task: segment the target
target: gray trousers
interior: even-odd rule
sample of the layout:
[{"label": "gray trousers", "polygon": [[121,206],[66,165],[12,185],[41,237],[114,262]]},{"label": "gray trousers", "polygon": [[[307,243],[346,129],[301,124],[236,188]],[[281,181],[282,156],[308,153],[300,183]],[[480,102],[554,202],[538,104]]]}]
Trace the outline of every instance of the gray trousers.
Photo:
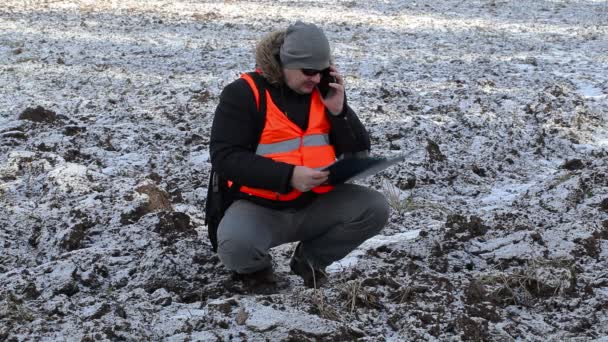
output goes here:
[{"label": "gray trousers", "polygon": [[335,187],[331,192],[321,195],[308,206],[302,209],[275,210],[260,206],[246,200],[238,200],[229,207],[218,228],[218,255],[221,261],[228,269],[241,273],[251,273],[271,266],[271,258],[268,252],[270,248],[289,242],[302,241],[302,255],[316,267],[322,269],[333,262],[341,259],[366,240],[375,235],[383,228],[389,218],[389,206],[383,194],[374,190],[354,184],[342,184]]}]

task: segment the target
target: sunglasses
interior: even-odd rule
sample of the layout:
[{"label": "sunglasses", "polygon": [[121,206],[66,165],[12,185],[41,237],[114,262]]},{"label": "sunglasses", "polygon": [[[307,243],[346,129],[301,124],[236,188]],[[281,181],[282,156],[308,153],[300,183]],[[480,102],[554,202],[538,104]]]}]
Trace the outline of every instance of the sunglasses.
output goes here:
[{"label": "sunglasses", "polygon": [[304,75],[309,76],[316,76],[317,74],[326,72],[329,68],[321,70],[311,69],[301,69],[301,71]]}]

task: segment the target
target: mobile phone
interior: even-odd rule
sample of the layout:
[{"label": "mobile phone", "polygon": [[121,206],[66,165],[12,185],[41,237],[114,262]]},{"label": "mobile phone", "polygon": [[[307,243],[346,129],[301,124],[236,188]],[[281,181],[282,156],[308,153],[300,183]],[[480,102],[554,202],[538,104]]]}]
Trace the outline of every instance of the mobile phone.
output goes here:
[{"label": "mobile phone", "polygon": [[323,70],[321,74],[321,78],[319,83],[317,86],[323,98],[327,97],[332,88],[329,85],[329,83],[336,83],[336,79],[335,77],[330,75],[330,68],[328,68]]}]

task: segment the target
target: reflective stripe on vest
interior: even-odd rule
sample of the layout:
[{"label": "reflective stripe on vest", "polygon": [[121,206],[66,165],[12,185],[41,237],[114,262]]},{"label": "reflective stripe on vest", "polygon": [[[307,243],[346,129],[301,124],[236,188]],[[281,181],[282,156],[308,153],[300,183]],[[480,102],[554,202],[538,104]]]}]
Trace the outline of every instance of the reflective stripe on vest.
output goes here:
[{"label": "reflective stripe on vest", "polygon": [[302,146],[320,146],[329,145],[330,143],[328,134],[316,134],[312,135],[308,135],[301,138],[295,138],[280,142],[268,144],[259,144],[256,150],[256,154],[264,156],[274,153],[285,152],[296,150]]},{"label": "reflective stripe on vest", "polygon": [[[248,73],[240,76],[245,79],[253,91],[258,107],[260,102],[260,96],[265,96],[267,104],[264,127],[255,154],[278,161],[298,166],[305,166],[319,170],[331,165],[335,160],[335,151],[329,140],[330,124],[325,112],[325,108],[318,90],[314,90],[311,97],[308,128],[304,131],[294,123],[290,121],[287,117],[274,103],[268,91],[261,95],[253,79]],[[251,195],[273,200],[286,201],[293,200],[300,196],[301,192],[295,189],[286,194],[280,194],[276,192],[264,189],[241,186],[240,191]],[[325,193],[334,188],[329,185],[323,185],[311,189],[316,193]]]}]

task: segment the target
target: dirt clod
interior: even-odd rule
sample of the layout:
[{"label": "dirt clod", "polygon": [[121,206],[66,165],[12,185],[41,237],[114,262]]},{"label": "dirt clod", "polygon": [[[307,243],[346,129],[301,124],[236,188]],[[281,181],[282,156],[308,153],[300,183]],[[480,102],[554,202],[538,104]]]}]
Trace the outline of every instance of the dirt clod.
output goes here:
[{"label": "dirt clod", "polygon": [[580,159],[572,159],[565,161],[563,165],[561,167],[568,170],[572,171],[576,170],[580,170],[584,168],[585,166],[582,160]]},{"label": "dirt clod", "polygon": [[54,112],[46,109],[41,106],[38,106],[34,108],[27,107],[19,116],[19,120],[27,120],[35,122],[44,122],[49,123],[55,121],[57,118],[57,114]]}]

